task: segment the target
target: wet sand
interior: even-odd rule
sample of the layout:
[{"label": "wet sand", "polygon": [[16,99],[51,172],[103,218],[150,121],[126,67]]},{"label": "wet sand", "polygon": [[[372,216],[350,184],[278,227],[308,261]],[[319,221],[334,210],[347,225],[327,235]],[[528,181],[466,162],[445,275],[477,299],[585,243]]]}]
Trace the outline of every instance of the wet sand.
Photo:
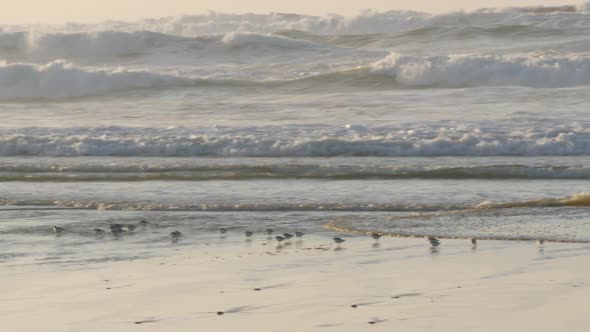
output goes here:
[{"label": "wet sand", "polygon": [[480,241],[475,250],[467,240],[443,240],[438,252],[432,252],[426,239],[382,238],[378,246],[369,237],[347,237],[339,251],[329,238],[310,237],[280,247],[262,237],[244,243],[204,245],[180,249],[165,257],[64,268],[52,266],[0,266],[0,331],[347,331],[499,331],[590,331],[586,301],[590,296],[590,246],[586,244],[547,243],[541,249],[532,242]]}]

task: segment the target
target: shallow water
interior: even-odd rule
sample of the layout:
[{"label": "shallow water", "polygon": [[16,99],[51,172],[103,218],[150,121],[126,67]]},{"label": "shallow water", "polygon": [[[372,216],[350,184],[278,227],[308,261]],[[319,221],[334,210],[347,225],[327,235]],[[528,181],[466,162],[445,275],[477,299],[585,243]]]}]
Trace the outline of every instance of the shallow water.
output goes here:
[{"label": "shallow water", "polygon": [[[438,15],[410,12],[369,13],[354,18],[289,15],[205,15],[92,25],[36,26],[2,26],[0,35],[0,261],[10,264],[73,264],[153,256],[180,245],[214,245],[243,240],[243,230],[259,232],[271,226],[281,232],[299,230],[327,238],[338,232],[378,232],[409,236],[470,237],[519,240],[590,241],[590,199],[585,194],[590,183],[590,95],[589,14],[584,11],[509,9]],[[145,217],[152,225],[117,237],[92,235],[92,227],[106,228],[110,223],[136,223]],[[186,235],[174,244],[168,234],[177,228]],[[221,241],[216,229],[229,226],[232,235]],[[64,234],[54,235],[52,225],[66,227]]]}]

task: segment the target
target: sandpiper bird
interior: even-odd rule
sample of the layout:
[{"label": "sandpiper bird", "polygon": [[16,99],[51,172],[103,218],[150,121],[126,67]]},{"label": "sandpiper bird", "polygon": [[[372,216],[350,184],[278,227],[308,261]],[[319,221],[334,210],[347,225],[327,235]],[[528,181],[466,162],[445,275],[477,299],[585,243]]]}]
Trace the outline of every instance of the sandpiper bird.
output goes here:
[{"label": "sandpiper bird", "polygon": [[227,233],[227,229],[222,227],[221,228],[220,226],[219,231],[221,235],[225,235]]},{"label": "sandpiper bird", "polygon": [[339,247],[341,243],[345,242],[345,240],[341,238],[337,237],[334,237],[333,240]]},{"label": "sandpiper bird", "polygon": [[101,229],[97,228],[96,228],[94,229],[93,230],[94,234],[99,235],[101,235],[105,233],[105,231]]},{"label": "sandpiper bird", "polygon": [[143,227],[145,227],[150,224],[147,220],[143,219],[138,223],[138,224]]},{"label": "sandpiper bird", "polygon": [[175,230],[171,232],[170,235],[173,239],[177,239],[181,237],[182,235],[181,231]]},{"label": "sandpiper bird", "polygon": [[53,231],[56,233],[62,233],[65,229],[61,227],[57,226],[53,226]]},{"label": "sandpiper bird", "polygon": [[280,245],[281,243],[281,242],[285,240],[286,239],[282,236],[275,236],[275,238],[279,243]]},{"label": "sandpiper bird", "polygon": [[541,239],[537,241],[537,243],[539,246],[543,246],[545,242],[546,241]]},{"label": "sandpiper bird", "polygon": [[137,227],[134,225],[129,224],[125,226],[128,231],[134,231]]},{"label": "sandpiper bird", "polygon": [[477,239],[475,238],[471,238],[470,240],[473,246],[477,246]]},{"label": "sandpiper bird", "polygon": [[428,241],[429,241],[432,247],[436,247],[440,245],[441,242],[437,239],[434,237],[428,237]]},{"label": "sandpiper bird", "polygon": [[372,233],[371,236],[374,240],[379,241],[379,240],[382,236],[382,234],[376,233]]},{"label": "sandpiper bird", "polygon": [[245,233],[244,233],[247,238],[248,238],[252,237],[253,233],[254,232],[249,231],[245,231]]},{"label": "sandpiper bird", "polygon": [[267,229],[266,228],[265,233],[270,236],[271,235],[272,235],[274,231],[271,229]]},{"label": "sandpiper bird", "polygon": [[297,238],[302,238],[304,235],[304,233],[299,231],[297,231],[296,230],[295,235]]},{"label": "sandpiper bird", "polygon": [[123,225],[119,224],[110,224],[108,230],[113,234],[119,234],[123,232]]},{"label": "sandpiper bird", "polygon": [[283,236],[284,239],[287,240],[291,239],[294,235],[289,233],[284,233]]}]

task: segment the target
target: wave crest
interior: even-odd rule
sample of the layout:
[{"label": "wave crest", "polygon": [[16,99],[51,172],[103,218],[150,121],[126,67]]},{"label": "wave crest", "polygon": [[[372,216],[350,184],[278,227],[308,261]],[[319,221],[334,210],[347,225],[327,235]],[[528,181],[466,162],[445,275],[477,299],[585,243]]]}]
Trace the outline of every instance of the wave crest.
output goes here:
[{"label": "wave crest", "polygon": [[524,56],[476,55],[458,55],[431,57],[424,57],[408,56],[392,53],[386,58],[371,65],[371,73],[378,75],[384,75],[392,77],[400,84],[408,86],[464,87],[475,86],[522,86],[546,88],[564,87],[590,84],[590,58],[578,56],[566,57],[536,57],[532,55]]},{"label": "wave crest", "polygon": [[251,157],[322,157],[345,156],[566,156],[590,156],[590,131],[582,124],[574,126],[555,125],[551,128],[515,128],[504,131],[488,130],[469,126],[452,127],[436,125],[412,128],[384,127],[373,128],[363,127],[348,128],[327,126],[304,129],[297,126],[264,127],[264,131],[256,127],[200,129],[180,128],[169,129],[112,127],[106,128],[77,128],[58,130],[35,128],[16,131],[0,132],[0,156],[30,155],[35,156],[188,156]]},{"label": "wave crest", "polygon": [[147,70],[109,69],[95,69],[80,67],[61,60],[42,65],[25,63],[7,64],[0,63],[0,99],[38,99],[45,98],[56,99],[99,95],[122,90],[193,85],[197,83],[193,79],[172,75],[159,74]]}]

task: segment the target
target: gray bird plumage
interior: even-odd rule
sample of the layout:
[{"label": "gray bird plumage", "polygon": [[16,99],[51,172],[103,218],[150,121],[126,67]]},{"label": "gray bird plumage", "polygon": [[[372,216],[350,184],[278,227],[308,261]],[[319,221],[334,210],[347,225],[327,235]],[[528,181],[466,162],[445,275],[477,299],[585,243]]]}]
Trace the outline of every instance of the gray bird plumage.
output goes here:
[{"label": "gray bird plumage", "polygon": [[428,240],[430,243],[432,247],[436,247],[440,245],[441,243],[437,238],[433,237],[429,237]]}]

